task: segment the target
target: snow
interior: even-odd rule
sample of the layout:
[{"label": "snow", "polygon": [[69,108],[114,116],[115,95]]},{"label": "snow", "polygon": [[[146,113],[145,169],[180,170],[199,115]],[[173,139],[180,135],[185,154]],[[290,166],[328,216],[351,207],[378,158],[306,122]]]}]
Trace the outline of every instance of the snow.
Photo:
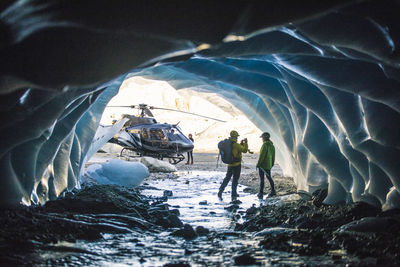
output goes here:
[{"label": "snow", "polygon": [[127,187],[135,187],[141,184],[145,178],[146,178],[150,175],[147,167],[143,164],[139,162],[130,162],[117,159],[112,159],[106,163],[100,164],[94,164],[89,166],[86,171],[86,175],[96,180],[100,184],[114,184]]}]

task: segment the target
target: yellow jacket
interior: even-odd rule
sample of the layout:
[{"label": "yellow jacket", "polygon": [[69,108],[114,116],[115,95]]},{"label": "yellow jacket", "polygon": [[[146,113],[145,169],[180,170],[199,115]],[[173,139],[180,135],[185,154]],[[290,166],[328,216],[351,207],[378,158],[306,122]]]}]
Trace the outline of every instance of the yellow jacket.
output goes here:
[{"label": "yellow jacket", "polygon": [[246,143],[243,145],[237,143],[237,139],[229,138],[233,143],[232,146],[232,154],[235,159],[240,159],[240,161],[229,164],[228,165],[229,167],[233,167],[241,165],[241,163],[242,153],[246,153],[248,150],[248,144]]}]

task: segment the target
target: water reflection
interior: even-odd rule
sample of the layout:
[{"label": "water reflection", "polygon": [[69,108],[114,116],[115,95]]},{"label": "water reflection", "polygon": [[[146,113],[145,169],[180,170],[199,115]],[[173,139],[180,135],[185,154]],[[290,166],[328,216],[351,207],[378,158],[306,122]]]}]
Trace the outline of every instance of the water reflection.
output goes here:
[{"label": "water reflection", "polygon": [[218,189],[225,175],[224,172],[193,171],[191,172],[177,172],[178,178],[172,181],[169,179],[163,179],[151,180],[151,185],[161,190],[143,190],[141,194],[150,195],[157,197],[163,197],[163,190],[169,190],[173,192],[172,196],[168,198],[168,204],[179,209],[182,222],[190,224],[194,227],[201,226],[214,230],[229,230],[233,229],[236,223],[241,221],[241,215],[250,207],[254,204],[260,204],[255,195],[243,192],[244,186],[238,185],[239,200],[243,203],[239,204],[239,209],[233,211],[227,210],[232,205],[230,197],[230,184],[226,189],[223,196],[223,201],[220,201],[217,196]]},{"label": "water reflection", "polygon": [[41,256],[46,265],[62,265],[73,266],[77,265],[92,266],[162,266],[169,263],[184,263],[193,266],[232,266],[234,257],[247,253],[251,255],[263,266],[276,263],[293,266],[305,264],[317,265],[323,262],[327,265],[327,259],[322,257],[301,257],[293,253],[265,250],[258,245],[263,236],[254,236],[250,233],[237,232],[233,231],[236,223],[241,222],[245,211],[253,205],[279,205],[280,201],[289,201],[296,197],[295,195],[273,198],[261,203],[254,194],[244,193],[245,186],[238,185],[239,200],[242,202],[232,210],[233,205],[230,201],[230,184],[226,189],[223,196],[224,200],[220,201],[217,196],[217,191],[224,177],[224,172],[191,171],[193,172],[180,172],[173,175],[165,175],[166,178],[151,178],[146,180],[147,186],[143,187],[142,194],[148,196],[163,197],[165,190],[173,191],[167,202],[172,208],[179,209],[182,222],[192,225],[193,227],[202,226],[212,230],[207,236],[200,236],[190,241],[171,235],[173,228],[162,232],[133,230],[126,234],[104,234],[102,239],[92,242],[62,243],[35,252],[35,257]]}]

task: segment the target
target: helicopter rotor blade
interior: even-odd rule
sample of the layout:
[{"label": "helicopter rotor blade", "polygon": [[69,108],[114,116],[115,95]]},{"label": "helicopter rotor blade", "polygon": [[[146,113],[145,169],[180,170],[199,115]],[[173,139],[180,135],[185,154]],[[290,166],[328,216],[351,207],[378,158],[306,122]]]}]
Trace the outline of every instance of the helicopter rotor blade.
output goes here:
[{"label": "helicopter rotor blade", "polygon": [[205,118],[210,119],[221,122],[227,122],[219,119],[218,119],[202,115],[194,113],[183,111],[172,109],[167,108],[163,108],[157,107],[149,106],[150,109],[157,109],[170,111],[179,112],[192,115],[201,117]]},{"label": "helicopter rotor blade", "polygon": [[138,106],[136,105],[114,105],[110,106],[106,106],[109,107],[122,107],[125,108],[123,107],[128,108],[138,108]]}]

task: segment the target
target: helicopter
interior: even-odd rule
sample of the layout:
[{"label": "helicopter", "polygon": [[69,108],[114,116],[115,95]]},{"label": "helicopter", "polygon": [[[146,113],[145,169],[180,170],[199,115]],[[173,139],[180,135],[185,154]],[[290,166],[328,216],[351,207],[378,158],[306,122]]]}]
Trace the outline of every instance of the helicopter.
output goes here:
[{"label": "helicopter", "polygon": [[194,146],[192,141],[183,134],[178,124],[158,123],[150,110],[155,109],[171,111],[184,113],[222,122],[226,122],[225,121],[197,114],[173,109],[150,106],[146,104],[138,104],[140,105],[120,106],[106,106],[110,108],[117,107],[126,107],[139,110],[139,115],[122,114],[122,118],[128,119],[120,131],[112,138],[108,142],[117,144],[123,147],[120,153],[120,157],[140,157],[147,156],[156,158],[162,160],[168,157],[170,164],[177,164],[185,159],[184,153],[193,150]]}]

